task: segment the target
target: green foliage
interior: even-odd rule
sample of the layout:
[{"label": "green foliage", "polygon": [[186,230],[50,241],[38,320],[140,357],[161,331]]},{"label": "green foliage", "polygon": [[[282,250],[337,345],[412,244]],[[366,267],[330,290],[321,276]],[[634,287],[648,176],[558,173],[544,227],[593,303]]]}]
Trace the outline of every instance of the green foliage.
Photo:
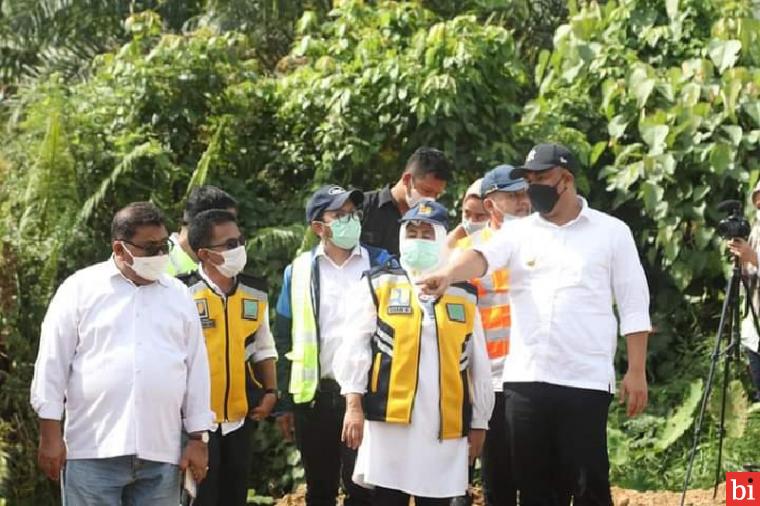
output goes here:
[{"label": "green foliage", "polygon": [[[2,493],[15,502],[29,497],[36,504],[50,503],[56,492],[35,469],[36,423],[28,404],[28,385],[32,374],[39,324],[53,290],[67,274],[109,255],[109,223],[114,211],[132,200],[150,200],[163,208],[171,219],[180,216],[186,195],[193,186],[210,182],[230,190],[241,202],[240,220],[249,237],[250,268],[269,281],[271,298],[277,295],[284,266],[309,239],[303,219],[303,203],[316,185],[328,181],[370,187],[397,179],[406,156],[420,144],[430,143],[448,149],[462,168],[457,177],[467,181],[496,161],[518,156],[509,127],[518,119],[526,74],[509,31],[499,26],[483,24],[471,15],[444,19],[416,4],[385,2],[370,7],[359,2],[344,2],[327,17],[319,10],[306,12],[294,31],[298,36],[292,52],[272,75],[260,60],[261,49],[247,29],[229,30],[207,18],[194,20],[196,30],[181,34],[167,31],[167,22],[151,11],[131,14],[121,26],[127,35],[122,45],[91,59],[88,74],[76,79],[56,71],[21,87],[4,109],[7,122],[2,151],[0,235],[3,250],[0,291],[3,345],[13,360],[2,364],[1,419],[13,422],[0,427],[8,469]],[[281,442],[268,422],[256,433],[254,460],[265,463],[252,475],[254,496],[281,495],[303,477],[294,448]]]},{"label": "green foliage", "polygon": [[[594,206],[619,216],[633,228],[650,282],[656,331],[650,346],[651,407],[647,415],[629,421],[619,406],[611,409],[609,435],[613,480],[620,485],[642,488],[680,487],[710,347],[724,284],[723,246],[714,233],[717,201],[744,195],[760,174],[760,23],[746,1],[650,0],[568,3],[566,25],[563,2],[485,1],[364,2],[357,0],[304,2],[174,1],[119,3],[15,0],[1,4],[0,43],[13,99],[0,103],[6,126],[0,138],[0,495],[14,504],[52,504],[56,491],[35,469],[36,421],[27,403],[40,323],[53,289],[71,272],[108,256],[110,219],[116,209],[133,200],[152,200],[173,219],[180,216],[186,195],[196,184],[213,183],[229,190],[240,200],[251,270],[268,280],[271,299],[277,297],[284,265],[313,239],[303,221],[303,203],[316,186],[330,181],[369,189],[396,180],[407,156],[421,144],[443,147],[456,163],[455,177],[443,202],[451,203],[472,180],[496,163],[518,163],[529,145],[549,138],[563,141],[577,150],[586,169],[577,182]],[[280,440],[269,421],[255,432],[251,501],[265,504],[303,478],[296,450]],[[737,381],[730,384],[726,467],[732,469],[753,453],[749,439],[760,437],[760,420]],[[696,484],[708,484],[714,468],[715,410],[713,398],[695,470]]]},{"label": "green foliage", "polygon": [[[760,128],[756,113],[760,90],[760,67],[757,52],[760,23],[750,10],[750,2],[735,2],[625,0],[600,4],[593,1],[572,9],[567,23],[555,30],[554,49],[540,54],[535,74],[538,96],[527,105],[518,132],[533,139],[558,139],[578,148],[586,170],[579,183],[596,207],[612,211],[632,227],[644,261],[653,295],[652,309],[657,332],[651,340],[650,371],[653,383],[651,414],[629,421],[614,409],[610,429],[610,451],[614,461],[613,476],[620,484],[644,488],[679,488],[685,475],[684,456],[692,441],[689,435],[702,387],[698,379],[706,374],[707,344],[703,336],[714,332],[727,265],[721,255],[725,246],[714,231],[717,203],[728,198],[743,198],[760,173],[757,157]],[[695,483],[706,485],[712,477],[715,453],[713,420],[720,414],[712,408],[709,415],[695,473]],[[737,381],[730,386],[728,437],[737,441],[745,426],[746,396]]]}]

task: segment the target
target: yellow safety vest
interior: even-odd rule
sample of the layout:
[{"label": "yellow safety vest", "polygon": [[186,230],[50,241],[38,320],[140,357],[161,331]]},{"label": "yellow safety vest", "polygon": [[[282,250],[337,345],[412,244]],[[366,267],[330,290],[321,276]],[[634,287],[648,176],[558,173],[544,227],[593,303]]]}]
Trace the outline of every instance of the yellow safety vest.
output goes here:
[{"label": "yellow safety vest", "polygon": [[[490,275],[469,281],[476,287],[478,295],[478,308],[480,313],[486,341],[486,345],[493,370],[497,372],[503,368],[503,361],[509,351],[509,341],[511,325],[511,317],[509,301],[509,271],[505,269],[498,269]],[[457,243],[457,248],[464,250],[486,243],[493,237],[494,231],[490,228],[486,228],[476,234],[460,239]]]},{"label": "yellow safety vest", "polygon": [[247,416],[249,409],[246,392],[246,375],[255,382],[252,369],[248,360],[252,354],[245,349],[253,343],[257,332],[268,310],[268,298],[265,292],[253,287],[257,283],[255,278],[238,274],[235,290],[225,298],[217,294],[199,275],[195,273],[181,278],[188,286],[200,316],[206,343],[210,373],[211,391],[211,408],[215,414],[215,422],[237,421]]},{"label": "yellow safety vest", "polygon": [[[373,361],[364,402],[365,413],[368,420],[402,424],[410,424],[418,384],[421,335],[422,311],[409,279],[404,270],[387,267],[371,271],[368,278],[377,310],[377,329],[372,340]],[[440,439],[455,439],[465,436],[469,430],[472,413],[468,368],[469,364],[468,343],[472,336],[477,307],[475,291],[470,284],[455,284],[435,304],[435,317],[437,326],[440,387]]]},{"label": "yellow safety vest", "polygon": [[292,262],[291,293],[292,327],[292,350],[285,355],[292,362],[289,389],[295,404],[308,403],[313,399],[319,383],[319,351],[317,331],[317,323],[315,319],[312,290],[312,265],[314,260],[312,252],[304,252]]}]

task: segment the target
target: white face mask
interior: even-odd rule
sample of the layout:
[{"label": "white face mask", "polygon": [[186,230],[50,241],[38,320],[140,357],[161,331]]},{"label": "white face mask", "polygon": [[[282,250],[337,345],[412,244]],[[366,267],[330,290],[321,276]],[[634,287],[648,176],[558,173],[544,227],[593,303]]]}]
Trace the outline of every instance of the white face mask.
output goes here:
[{"label": "white face mask", "polygon": [[510,221],[516,219],[520,218],[519,217],[509,213],[505,212],[504,210],[500,208],[496,202],[492,200],[493,206],[495,211],[499,213],[502,217],[503,221]]},{"label": "white face mask", "polygon": [[487,219],[486,221],[476,222],[468,220],[462,219],[462,225],[467,235],[472,235],[482,230],[487,226],[488,223]]},{"label": "white face mask", "polygon": [[756,212],[756,219],[760,221],[760,209],[757,209]]},{"label": "white face mask", "polygon": [[225,261],[220,265],[215,265],[215,267],[224,277],[233,278],[243,270],[247,262],[247,253],[245,247],[241,245],[233,249],[222,252],[221,253]]},{"label": "white face mask", "polygon": [[[436,200],[429,197],[423,196],[412,186],[406,196],[407,204],[410,209],[413,208],[420,203],[424,201],[432,201]],[[412,184],[410,181],[410,185]]]},{"label": "white face mask", "polygon": [[134,257],[122,241],[122,245],[127,254],[131,257],[132,261],[131,269],[140,277],[149,281],[156,281],[167,269],[169,262],[169,256],[166,254],[147,257]]}]

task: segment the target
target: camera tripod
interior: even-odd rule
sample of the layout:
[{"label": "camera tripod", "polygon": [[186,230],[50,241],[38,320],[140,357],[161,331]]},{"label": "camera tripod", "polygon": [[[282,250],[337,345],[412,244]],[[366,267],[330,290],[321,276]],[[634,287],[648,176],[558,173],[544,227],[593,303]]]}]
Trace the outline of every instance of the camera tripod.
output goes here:
[{"label": "camera tripod", "polygon": [[[740,361],[741,339],[740,335],[741,319],[741,304],[740,293],[743,285],[748,307],[756,332],[760,329],[756,310],[752,303],[751,292],[748,281],[742,275],[741,263],[738,257],[734,259],[731,278],[727,282],[726,293],[722,308],[708,375],[705,384],[699,412],[694,431],[694,438],[690,453],[686,475],[682,491],[680,505],[684,506],[700,436],[711,392],[720,360],[723,359],[723,380],[722,384],[718,450],[713,497],[716,497],[722,469],[722,455],[725,432],[725,420],[728,384],[732,363]],[[728,338],[729,342],[725,349],[721,350],[724,336]]]}]

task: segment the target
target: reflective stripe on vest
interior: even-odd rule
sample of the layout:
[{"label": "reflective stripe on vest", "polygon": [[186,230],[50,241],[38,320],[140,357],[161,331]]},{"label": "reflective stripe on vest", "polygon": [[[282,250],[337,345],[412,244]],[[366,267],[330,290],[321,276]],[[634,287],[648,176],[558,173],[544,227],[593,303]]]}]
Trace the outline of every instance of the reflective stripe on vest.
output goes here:
[{"label": "reflective stripe on vest", "polygon": [[[368,420],[402,424],[410,424],[417,388],[420,356],[422,312],[408,277],[402,270],[384,270],[373,274],[369,282],[374,294],[377,310],[377,329],[372,340],[373,359],[364,406]],[[434,304],[438,335],[440,430],[440,439],[453,439],[463,437],[469,429],[472,412],[468,373],[469,358],[467,344],[473,333],[476,306],[474,294],[460,286],[454,285]]]},{"label": "reflective stripe on vest", "polygon": [[[509,348],[509,330],[511,326],[511,317],[508,292],[509,288],[509,271],[505,269],[498,269],[490,275],[469,281],[476,287],[478,294],[478,306],[484,331],[489,358],[494,366],[508,354]],[[474,246],[484,244],[493,237],[494,231],[490,228],[486,228],[472,236],[468,236],[458,241],[457,247],[463,250],[469,249]]]},{"label": "reflective stripe on vest", "polygon": [[292,350],[285,355],[292,362],[289,389],[295,403],[307,403],[313,399],[319,382],[319,357],[317,333],[317,328],[312,301],[312,252],[305,252],[297,257],[292,264],[291,279],[292,337]]},{"label": "reflective stripe on vest", "polygon": [[203,281],[198,281],[188,288],[195,302],[202,325],[208,357],[211,393],[211,408],[215,415],[215,423],[245,419],[249,409],[246,392],[246,376],[249,371],[246,366],[250,358],[255,336],[268,309],[267,293],[239,282],[234,293],[227,296],[226,300],[216,293]]}]

